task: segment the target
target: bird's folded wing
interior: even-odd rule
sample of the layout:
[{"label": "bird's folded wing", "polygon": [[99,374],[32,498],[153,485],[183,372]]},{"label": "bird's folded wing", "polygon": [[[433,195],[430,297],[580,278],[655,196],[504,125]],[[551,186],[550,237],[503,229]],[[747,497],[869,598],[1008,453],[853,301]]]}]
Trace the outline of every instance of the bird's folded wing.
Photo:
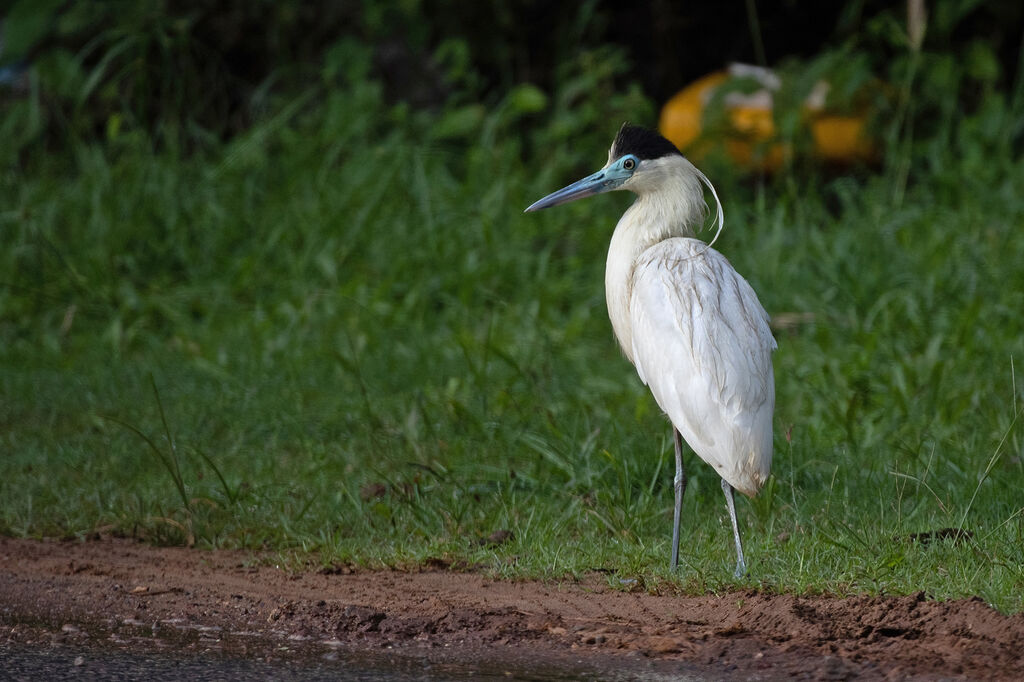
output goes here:
[{"label": "bird's folded wing", "polygon": [[768,316],[750,286],[719,253],[696,239],[676,238],[660,242],[640,255],[633,273],[630,303],[633,358],[641,379],[649,386],[657,402],[697,454],[737,489],[753,495],[767,476],[771,460],[774,393],[771,354],[776,345],[768,324]]}]

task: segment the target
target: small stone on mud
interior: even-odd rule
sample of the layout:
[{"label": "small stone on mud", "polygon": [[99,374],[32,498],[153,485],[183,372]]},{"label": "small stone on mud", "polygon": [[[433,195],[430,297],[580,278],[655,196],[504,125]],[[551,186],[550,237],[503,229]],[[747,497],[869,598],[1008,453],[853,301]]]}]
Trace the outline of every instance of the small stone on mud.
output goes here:
[{"label": "small stone on mud", "polygon": [[74,660],[73,662],[74,666],[78,667],[83,666],[85,661],[83,656],[77,656]]},{"label": "small stone on mud", "polygon": [[744,634],[747,630],[738,622],[734,622],[734,623],[724,628],[714,631],[714,635],[721,637],[727,637],[740,634]]},{"label": "small stone on mud", "polygon": [[677,653],[681,651],[680,644],[678,640],[672,637],[656,636],[650,637],[647,641],[647,649],[651,652],[659,654],[664,654]]},{"label": "small stone on mud", "polygon": [[323,567],[317,572],[322,575],[350,575],[354,572],[351,566],[339,564],[331,564],[331,565]]}]

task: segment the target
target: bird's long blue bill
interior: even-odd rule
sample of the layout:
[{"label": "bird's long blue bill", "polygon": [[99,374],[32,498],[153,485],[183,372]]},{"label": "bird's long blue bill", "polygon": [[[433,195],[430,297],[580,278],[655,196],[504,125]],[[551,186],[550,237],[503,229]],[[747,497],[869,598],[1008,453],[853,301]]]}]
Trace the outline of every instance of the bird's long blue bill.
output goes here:
[{"label": "bird's long blue bill", "polygon": [[611,177],[607,167],[552,193],[530,205],[524,212],[531,212],[558,205],[611,190],[621,184],[621,180]]}]

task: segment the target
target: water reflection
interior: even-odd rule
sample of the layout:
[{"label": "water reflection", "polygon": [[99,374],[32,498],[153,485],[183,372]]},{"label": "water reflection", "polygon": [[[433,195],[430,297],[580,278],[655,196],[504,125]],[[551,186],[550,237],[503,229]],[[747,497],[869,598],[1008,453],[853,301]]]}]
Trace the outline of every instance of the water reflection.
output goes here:
[{"label": "water reflection", "polygon": [[521,663],[513,665],[499,661],[472,664],[431,662],[419,657],[384,652],[374,655],[357,655],[335,651],[310,660],[259,660],[236,658],[215,653],[178,656],[162,653],[140,653],[59,645],[46,648],[15,647],[0,645],[0,677],[11,680],[29,680],[73,678],[79,680],[142,680],[157,682],[182,680],[240,682],[251,680],[340,680],[356,682],[401,682],[454,680],[554,682],[564,680],[595,679],[618,681],[659,682],[663,680],[697,681],[705,678],[685,669],[666,670],[612,669],[569,658],[556,662],[547,661],[524,670]]}]

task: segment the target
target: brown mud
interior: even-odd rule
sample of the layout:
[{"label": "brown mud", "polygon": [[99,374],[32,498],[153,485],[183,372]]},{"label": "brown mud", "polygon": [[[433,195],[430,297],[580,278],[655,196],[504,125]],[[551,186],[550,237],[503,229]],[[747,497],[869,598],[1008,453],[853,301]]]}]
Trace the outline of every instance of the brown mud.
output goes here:
[{"label": "brown mud", "polygon": [[114,538],[88,542],[50,542],[0,538],[0,645],[37,646],[61,642],[104,643],[130,651],[171,650],[178,652],[214,651],[262,659],[334,651],[354,652],[393,651],[437,663],[486,661],[527,668],[540,661],[588,666],[600,670],[677,672],[703,678],[804,679],[1024,679],[1024,614],[1002,615],[978,599],[936,602],[924,596],[839,598],[740,592],[716,595],[683,596],[611,589],[603,575],[595,574],[577,582],[498,581],[479,573],[438,569],[413,572],[348,570],[295,572],[270,565],[250,553],[154,547]]}]

